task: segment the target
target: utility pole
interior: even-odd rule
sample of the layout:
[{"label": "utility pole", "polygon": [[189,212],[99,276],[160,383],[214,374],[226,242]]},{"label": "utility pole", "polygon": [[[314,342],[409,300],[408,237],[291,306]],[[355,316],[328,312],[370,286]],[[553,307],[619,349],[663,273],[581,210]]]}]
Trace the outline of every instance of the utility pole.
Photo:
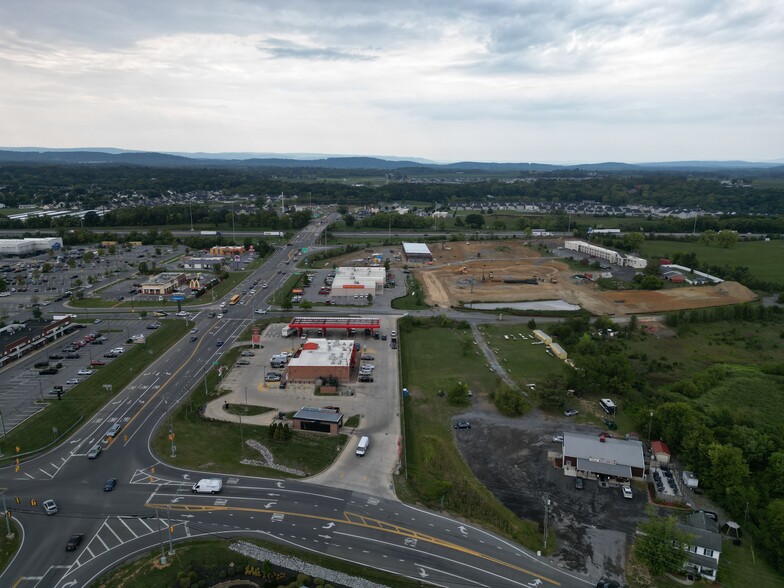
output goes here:
[{"label": "utility pole", "polygon": [[654,411],[650,411],[649,429],[648,434],[648,440],[650,444],[651,439],[652,419],[654,413],[652,412]]},{"label": "utility pole", "polygon": [[3,493],[2,496],[3,504],[3,508],[4,518],[6,519],[7,533],[7,537],[11,537],[10,518],[7,507],[5,493]]},{"label": "utility pole", "polygon": [[550,502],[549,495],[546,493],[542,496],[544,504],[544,539],[543,541],[545,551],[547,547],[548,531],[548,526],[549,510]]}]

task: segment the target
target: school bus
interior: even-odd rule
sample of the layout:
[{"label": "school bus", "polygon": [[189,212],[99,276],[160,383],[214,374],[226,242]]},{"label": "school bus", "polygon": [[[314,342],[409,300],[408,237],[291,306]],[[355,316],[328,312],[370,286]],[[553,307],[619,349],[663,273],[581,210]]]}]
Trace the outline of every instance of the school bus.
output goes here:
[{"label": "school bus", "polygon": [[231,305],[237,305],[240,300],[240,295],[236,294],[232,296],[229,303]]}]

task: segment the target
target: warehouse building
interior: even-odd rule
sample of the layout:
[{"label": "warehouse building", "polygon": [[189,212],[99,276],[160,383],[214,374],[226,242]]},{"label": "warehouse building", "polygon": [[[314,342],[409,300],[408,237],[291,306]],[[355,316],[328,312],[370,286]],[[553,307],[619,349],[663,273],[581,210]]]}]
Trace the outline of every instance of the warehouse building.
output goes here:
[{"label": "warehouse building", "polygon": [[168,272],[164,272],[151,277],[141,285],[141,294],[150,295],[166,295],[172,293],[187,281],[186,277],[184,273]]},{"label": "warehouse building", "polygon": [[300,351],[288,362],[288,381],[303,382],[314,382],[318,379],[333,378],[339,382],[347,382],[350,378],[351,370],[356,361],[357,347],[353,340],[331,340],[320,338],[306,340]]},{"label": "warehouse building", "polygon": [[642,442],[635,440],[626,440],[610,438],[604,435],[599,436],[565,432],[564,436],[562,458],[562,466],[567,476],[576,476],[591,479],[600,478],[616,482],[626,482],[633,479],[644,480],[645,464]]},{"label": "warehouse building", "polygon": [[406,261],[411,262],[418,262],[420,263],[433,261],[433,256],[427,245],[423,243],[402,243],[403,253]]},{"label": "warehouse building", "polygon": [[34,255],[52,250],[56,251],[60,251],[64,245],[61,237],[47,237],[45,238],[3,239],[0,239],[0,257],[20,257]]},{"label": "warehouse building", "polygon": [[565,249],[575,251],[586,254],[590,256],[605,260],[616,265],[638,269],[644,269],[647,265],[647,260],[631,255],[623,254],[613,250],[582,241],[576,240],[565,240],[564,245]]}]

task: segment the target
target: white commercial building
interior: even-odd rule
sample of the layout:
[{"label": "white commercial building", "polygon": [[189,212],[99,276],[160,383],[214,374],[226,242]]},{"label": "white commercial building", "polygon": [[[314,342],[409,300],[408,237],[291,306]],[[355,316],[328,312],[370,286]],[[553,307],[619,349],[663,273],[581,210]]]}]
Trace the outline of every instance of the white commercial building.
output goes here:
[{"label": "white commercial building", "polygon": [[642,258],[617,252],[613,250],[582,241],[574,240],[568,240],[564,242],[564,247],[568,250],[572,250],[605,260],[611,263],[622,266],[631,267],[637,269],[644,269],[647,265],[647,260]]},{"label": "white commercial building", "polygon": [[332,286],[331,296],[335,297],[348,296],[352,297],[356,294],[361,294],[364,298],[368,294],[375,295],[383,291],[386,278],[386,271],[384,267],[340,267],[335,271],[335,275]]},{"label": "white commercial building", "polygon": [[61,237],[47,237],[45,238],[4,239],[0,239],[0,256],[24,256],[31,255],[51,250],[60,251],[64,245]]}]

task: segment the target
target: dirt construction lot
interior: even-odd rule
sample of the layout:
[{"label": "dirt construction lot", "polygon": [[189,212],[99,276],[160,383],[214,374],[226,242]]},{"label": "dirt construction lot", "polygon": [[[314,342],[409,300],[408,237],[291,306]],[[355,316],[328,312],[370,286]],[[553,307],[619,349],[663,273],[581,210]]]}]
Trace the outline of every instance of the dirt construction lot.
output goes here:
[{"label": "dirt construction lot", "polygon": [[[424,288],[427,302],[433,306],[448,307],[468,302],[520,302],[542,300],[560,300],[579,305],[595,315],[617,315],[664,312],[676,310],[734,304],[756,300],[756,294],[736,282],[727,282],[714,286],[689,286],[653,291],[600,291],[592,281],[572,278],[577,271],[555,257],[542,257],[537,250],[525,247],[521,242],[503,242],[445,244],[451,249],[438,249],[443,246],[437,243],[431,247],[435,260],[434,265],[420,267],[413,272]],[[503,280],[520,280],[538,278],[538,284],[508,283]]]}]

